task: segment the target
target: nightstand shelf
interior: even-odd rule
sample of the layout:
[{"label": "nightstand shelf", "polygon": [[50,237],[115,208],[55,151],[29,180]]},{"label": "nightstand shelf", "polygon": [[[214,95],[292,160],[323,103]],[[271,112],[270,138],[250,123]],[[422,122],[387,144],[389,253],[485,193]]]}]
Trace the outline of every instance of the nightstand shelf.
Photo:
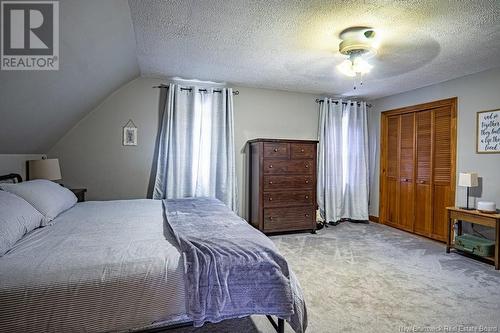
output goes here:
[{"label": "nightstand shelf", "polygon": [[460,253],[468,254],[466,256],[476,257],[495,265],[496,270],[500,270],[500,214],[496,213],[488,214],[480,212],[476,210],[467,210],[455,207],[447,207],[447,218],[448,216],[447,235],[446,252],[450,253],[451,249],[455,249],[454,243],[455,235],[454,229],[455,219],[458,224],[458,235],[462,235],[462,221],[468,222],[494,228],[496,237],[495,250],[495,256],[479,257],[456,249]]}]

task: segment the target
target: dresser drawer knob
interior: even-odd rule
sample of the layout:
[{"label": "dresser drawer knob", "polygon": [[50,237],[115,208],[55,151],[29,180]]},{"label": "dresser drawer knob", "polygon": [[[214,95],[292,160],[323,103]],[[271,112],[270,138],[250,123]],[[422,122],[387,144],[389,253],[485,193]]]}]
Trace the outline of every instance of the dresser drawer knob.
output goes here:
[{"label": "dresser drawer knob", "polygon": [[274,199],[271,197],[269,197],[269,201],[272,201]]},{"label": "dresser drawer knob", "polygon": [[273,148],[274,152],[278,152],[278,148],[274,148],[274,150]]},{"label": "dresser drawer knob", "polygon": [[305,168],[309,168],[309,164],[305,164]]},{"label": "dresser drawer knob", "polygon": [[307,195],[305,195],[305,199],[309,199],[309,196]]},{"label": "dresser drawer knob", "polygon": [[269,181],[269,184],[272,185],[273,183],[273,181]]},{"label": "dresser drawer knob", "polygon": [[267,218],[271,221],[274,219],[272,218],[274,217],[270,216]]},{"label": "dresser drawer knob", "polygon": [[310,217],[310,215],[306,213],[305,216],[306,217]]},{"label": "dresser drawer knob", "polygon": [[269,164],[269,168],[273,168],[273,167],[272,163],[270,166]]},{"label": "dresser drawer knob", "polygon": [[302,154],[305,150],[303,149],[301,149]]},{"label": "dresser drawer knob", "polygon": [[305,183],[308,184],[309,184],[309,180],[305,180]]}]

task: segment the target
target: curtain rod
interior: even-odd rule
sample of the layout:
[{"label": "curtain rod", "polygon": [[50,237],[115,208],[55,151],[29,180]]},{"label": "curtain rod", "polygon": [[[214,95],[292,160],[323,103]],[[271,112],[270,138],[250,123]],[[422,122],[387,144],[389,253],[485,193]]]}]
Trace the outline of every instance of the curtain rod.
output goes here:
[{"label": "curtain rod", "polygon": [[[170,87],[166,85],[160,85],[158,86],[153,86],[153,88],[158,88],[167,89]],[[191,91],[192,91],[192,88],[185,88],[181,87],[180,90]],[[236,91],[233,91],[233,95],[239,95],[239,91],[238,90],[234,90]],[[223,91],[221,90],[214,89],[213,92],[221,93]],[[198,89],[199,92],[207,92],[207,89]]]},{"label": "curtain rod", "polygon": [[[325,101],[322,99],[316,99],[315,102],[318,103],[322,103]],[[372,106],[372,104],[368,104],[367,102],[366,106],[369,108],[373,107]],[[345,102],[342,102],[342,104],[346,105],[349,103]],[[338,101],[333,101],[334,104],[338,104]],[[357,103],[358,107],[360,104],[358,101]],[[351,102],[351,105],[355,103],[353,102]]]}]

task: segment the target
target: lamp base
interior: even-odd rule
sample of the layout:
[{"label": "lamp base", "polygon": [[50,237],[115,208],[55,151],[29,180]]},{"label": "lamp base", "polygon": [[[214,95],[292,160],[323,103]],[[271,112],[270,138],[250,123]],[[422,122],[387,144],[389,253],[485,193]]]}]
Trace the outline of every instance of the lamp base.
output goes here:
[{"label": "lamp base", "polygon": [[465,210],[472,211],[473,210],[477,210],[475,208],[465,207],[459,207],[460,209]]}]

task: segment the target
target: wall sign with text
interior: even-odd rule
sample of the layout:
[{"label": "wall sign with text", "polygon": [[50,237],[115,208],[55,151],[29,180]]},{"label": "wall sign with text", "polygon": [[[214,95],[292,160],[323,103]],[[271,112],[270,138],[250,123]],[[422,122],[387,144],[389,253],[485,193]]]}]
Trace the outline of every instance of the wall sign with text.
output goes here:
[{"label": "wall sign with text", "polygon": [[477,153],[500,153],[500,108],[495,110],[482,111],[477,113],[477,138],[476,147]]}]

